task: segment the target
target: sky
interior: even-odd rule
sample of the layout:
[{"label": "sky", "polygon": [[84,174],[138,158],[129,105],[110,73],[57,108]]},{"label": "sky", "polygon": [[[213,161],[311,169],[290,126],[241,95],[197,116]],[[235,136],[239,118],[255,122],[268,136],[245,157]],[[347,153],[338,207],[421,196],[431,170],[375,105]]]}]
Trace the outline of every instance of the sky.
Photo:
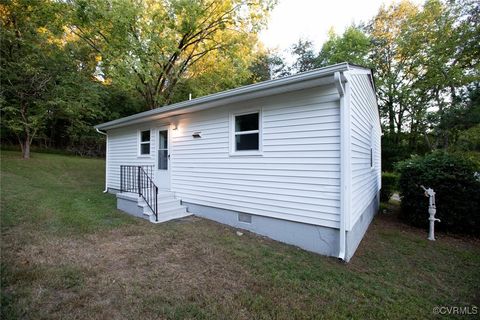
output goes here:
[{"label": "sky", "polygon": [[[268,28],[260,33],[260,38],[267,48],[272,49],[278,49],[278,52],[286,56],[286,51],[301,38],[307,40],[311,40],[314,44],[318,52],[321,48],[322,44],[327,40],[328,32],[332,26],[337,33],[342,33],[344,29],[353,23],[358,23],[362,21],[367,21],[373,17],[383,3],[388,5],[397,1],[391,0],[278,0],[278,3],[271,14]],[[414,3],[422,3],[423,1],[413,0]]]}]

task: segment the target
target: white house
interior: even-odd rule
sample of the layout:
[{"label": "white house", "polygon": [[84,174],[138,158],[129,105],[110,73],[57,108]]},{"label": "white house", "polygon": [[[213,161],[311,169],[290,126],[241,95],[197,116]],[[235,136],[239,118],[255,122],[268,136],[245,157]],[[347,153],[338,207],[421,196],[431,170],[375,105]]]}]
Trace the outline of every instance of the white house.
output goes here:
[{"label": "white house", "polygon": [[106,178],[106,191],[117,193],[119,209],[140,216],[147,216],[153,222],[160,222],[192,214],[244,229],[321,254],[332,256],[348,261],[353,255],[378,208],[381,183],[380,139],[381,133],[375,90],[371,70],[345,63],[341,63],[312,71],[246,86],[155,109],[98,125],[95,129],[107,135]]}]

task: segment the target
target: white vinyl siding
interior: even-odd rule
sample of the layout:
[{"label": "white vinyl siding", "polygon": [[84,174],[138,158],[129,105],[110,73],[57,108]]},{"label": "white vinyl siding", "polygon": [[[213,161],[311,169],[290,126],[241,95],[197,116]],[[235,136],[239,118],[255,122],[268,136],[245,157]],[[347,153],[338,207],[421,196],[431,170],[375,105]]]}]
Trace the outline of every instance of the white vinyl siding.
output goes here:
[{"label": "white vinyl siding", "polygon": [[[351,203],[350,226],[353,226],[361,214],[372,201],[379,190],[381,186],[381,148],[380,144],[381,134],[378,111],[375,95],[368,74],[356,74],[354,73],[350,74],[351,98],[350,96],[351,117],[351,196]],[[371,151],[373,158],[373,165],[371,165]]]},{"label": "white vinyl siding", "polygon": [[139,155],[139,132],[142,130],[150,130],[149,126],[144,125],[140,126],[131,127],[133,126],[116,129],[108,130],[108,137],[109,141],[108,146],[108,187],[113,189],[120,190],[120,165],[155,165],[154,149],[155,141],[155,136],[151,131],[150,140],[150,155]]},{"label": "white vinyl siding", "polygon": [[[339,227],[339,170],[339,98],[334,86],[312,89],[254,100],[249,103],[238,104],[192,113],[177,117],[178,129],[172,132],[171,175],[172,189],[178,197],[187,202],[228,209],[237,211],[335,227]],[[249,109],[252,104],[261,108],[262,133],[261,137],[262,149],[262,156],[230,157],[229,152],[229,136],[231,132],[231,115]],[[192,139],[192,132],[201,131],[201,139]]]},{"label": "white vinyl siding", "polygon": [[[138,157],[138,131],[151,129],[152,133],[161,126],[171,123],[178,128],[171,131],[171,189],[177,197],[185,202],[313,224],[338,228],[340,209],[340,124],[339,95],[335,87],[331,85],[292,92],[175,116],[174,119],[165,118],[157,121],[109,130],[108,163],[108,188],[119,189],[119,165],[156,165],[157,134],[151,134],[151,157]],[[367,172],[359,171],[365,164],[370,172],[379,170],[379,163],[373,171],[369,165],[370,135],[361,124],[371,122],[363,117],[364,104],[359,104],[359,99],[368,99],[371,90],[360,94],[352,86],[352,208],[356,215],[368,201],[361,196],[370,197],[371,192],[363,193],[363,185],[368,183],[367,189],[375,190],[376,186],[370,187],[371,178]],[[231,115],[260,109],[262,154],[258,155],[231,157]],[[201,138],[191,137],[194,132],[201,132]],[[358,137],[355,133],[365,131],[365,137]],[[378,162],[380,154],[378,145],[375,155]],[[366,85],[361,82],[354,84],[355,88]],[[369,118],[374,119],[373,113],[367,112]],[[367,148],[367,153],[363,154],[363,148]]]}]

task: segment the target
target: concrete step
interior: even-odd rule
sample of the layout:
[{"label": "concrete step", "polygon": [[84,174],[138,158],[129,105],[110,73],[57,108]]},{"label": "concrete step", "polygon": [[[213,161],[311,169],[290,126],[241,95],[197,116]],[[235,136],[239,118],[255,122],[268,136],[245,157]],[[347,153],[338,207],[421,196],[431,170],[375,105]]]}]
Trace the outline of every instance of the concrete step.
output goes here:
[{"label": "concrete step", "polygon": [[[158,215],[166,215],[172,213],[182,213],[186,211],[186,206],[177,205],[175,206],[166,207],[159,209]],[[151,211],[149,207],[146,207],[145,211],[144,209],[144,215],[149,216],[154,216],[153,212]]]},{"label": "concrete step", "polygon": [[193,214],[188,212],[187,212],[185,206],[181,206],[178,208],[169,210],[158,214],[158,221],[156,221],[156,219],[154,215],[150,215],[149,218],[150,222],[155,223],[160,223],[189,216]]},{"label": "concrete step", "polygon": [[126,192],[120,192],[116,194],[116,197],[122,199],[134,201],[138,201],[139,197],[138,193]]},{"label": "concrete step", "polygon": [[[171,199],[167,200],[163,200],[162,202],[158,202],[158,210],[159,214],[161,214],[169,211],[175,209],[182,208],[181,203],[180,205],[180,200],[176,199]],[[143,209],[143,214],[144,214],[149,216],[153,214],[153,213],[149,206],[143,201],[139,206]]]},{"label": "concrete step", "polygon": [[[117,207],[135,216],[147,219],[154,223],[159,223],[188,216],[192,213],[188,213],[185,206],[181,205],[181,199],[176,199],[173,192],[164,190],[159,190],[158,199],[158,220],[157,222],[155,216],[150,208],[143,198],[138,196],[136,193],[117,193]],[[118,205],[119,201],[124,201],[121,206]]]},{"label": "concrete step", "polygon": [[158,192],[158,197],[161,198],[168,198],[173,197],[175,196],[174,192],[170,191],[164,190],[159,189]]},{"label": "concrete step", "polygon": [[[176,204],[178,205],[174,205],[166,207],[159,207],[158,209],[158,213],[159,215],[163,214],[168,213],[171,211],[179,209],[184,210],[185,206],[183,206]],[[144,206],[143,214],[148,216],[153,215],[153,213],[151,209],[147,206],[145,208]]]},{"label": "concrete step", "polygon": [[[178,205],[180,205],[180,201],[179,199],[171,198],[164,199],[166,198],[164,198],[156,200],[158,201],[157,204],[159,209],[161,209],[163,207],[168,207]],[[138,201],[138,205],[142,207],[148,207],[148,206],[144,199],[141,199]]]}]

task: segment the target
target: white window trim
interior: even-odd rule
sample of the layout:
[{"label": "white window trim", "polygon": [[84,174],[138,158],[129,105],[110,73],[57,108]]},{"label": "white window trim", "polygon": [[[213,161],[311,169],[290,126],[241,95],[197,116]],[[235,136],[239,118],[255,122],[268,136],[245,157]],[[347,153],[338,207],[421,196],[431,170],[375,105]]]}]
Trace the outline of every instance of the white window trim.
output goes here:
[{"label": "white window trim", "polygon": [[[137,130],[137,158],[152,158],[152,130],[150,129],[141,129]],[[142,142],[141,139],[141,133],[145,131],[150,131],[150,140],[147,142]],[[148,143],[150,144],[150,147],[149,154],[141,154],[141,145]]]},{"label": "white window trim", "polygon": [[[253,109],[247,109],[240,112],[235,112],[230,114],[229,129],[229,156],[235,157],[236,156],[263,156],[263,112],[262,108],[255,108]],[[235,133],[235,117],[243,115],[251,114],[254,113],[259,113],[259,130],[254,130],[246,131]],[[239,151],[235,150],[235,140],[236,135],[250,134],[254,133],[259,133],[259,150],[241,150]]]}]

